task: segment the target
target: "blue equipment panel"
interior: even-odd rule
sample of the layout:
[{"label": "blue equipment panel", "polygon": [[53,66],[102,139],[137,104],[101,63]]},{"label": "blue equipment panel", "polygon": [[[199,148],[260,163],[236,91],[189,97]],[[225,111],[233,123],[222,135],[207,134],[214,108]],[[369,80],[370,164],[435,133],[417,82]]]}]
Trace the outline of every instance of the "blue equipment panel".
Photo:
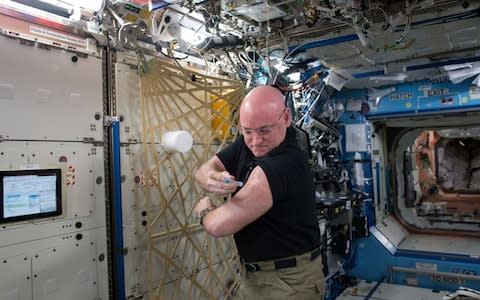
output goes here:
[{"label": "blue equipment panel", "polygon": [[[442,113],[448,111],[467,111],[480,110],[480,87],[472,84],[473,78],[469,79],[457,84],[451,83],[447,76],[438,78],[382,87],[375,89],[362,89],[343,91],[335,95],[336,101],[343,103],[347,108],[350,101],[359,101],[368,105],[368,109],[362,111],[362,115],[365,115],[367,119],[390,116],[416,115]],[[383,95],[375,100],[375,94]]]},{"label": "blue equipment panel", "polygon": [[390,87],[393,91],[382,97],[377,101],[376,105],[370,101],[370,110],[366,118],[378,116],[424,114],[429,114],[440,113],[446,111],[454,111],[473,110],[480,109],[480,88],[471,84],[471,80],[464,81],[458,84],[454,84],[449,81],[447,76],[435,79],[419,81]]},{"label": "blue equipment panel", "polygon": [[453,291],[462,286],[478,290],[480,286],[478,274],[480,274],[480,267],[477,257],[468,255],[397,249],[397,247],[391,244],[385,236],[372,227],[369,232],[373,233],[368,237],[354,240],[352,246],[353,257],[344,265],[348,275],[365,280],[382,282],[385,281],[397,284],[408,284],[426,288],[449,291]]}]

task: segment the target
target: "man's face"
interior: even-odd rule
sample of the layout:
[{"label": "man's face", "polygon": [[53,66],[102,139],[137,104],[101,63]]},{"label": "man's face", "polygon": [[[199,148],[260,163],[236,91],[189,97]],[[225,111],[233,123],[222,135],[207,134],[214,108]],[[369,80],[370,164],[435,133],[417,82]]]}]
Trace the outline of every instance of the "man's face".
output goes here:
[{"label": "man's face", "polygon": [[255,157],[260,157],[264,156],[280,144],[284,140],[289,119],[288,118],[288,112],[286,107],[284,107],[280,114],[264,113],[259,112],[247,113],[240,116],[240,131],[244,138],[247,147],[251,150]]}]

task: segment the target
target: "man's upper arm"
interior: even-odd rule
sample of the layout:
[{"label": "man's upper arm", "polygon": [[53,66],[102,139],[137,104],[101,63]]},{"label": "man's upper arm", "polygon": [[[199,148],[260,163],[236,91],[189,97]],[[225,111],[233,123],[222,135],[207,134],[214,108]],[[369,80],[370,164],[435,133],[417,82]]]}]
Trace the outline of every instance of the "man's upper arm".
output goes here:
[{"label": "man's upper arm", "polygon": [[234,197],[218,208],[211,212],[212,217],[207,219],[211,221],[204,225],[209,232],[215,236],[224,236],[234,234],[266,213],[273,206],[273,199],[268,180],[262,168],[257,165],[252,171],[244,187],[237,192]]}]

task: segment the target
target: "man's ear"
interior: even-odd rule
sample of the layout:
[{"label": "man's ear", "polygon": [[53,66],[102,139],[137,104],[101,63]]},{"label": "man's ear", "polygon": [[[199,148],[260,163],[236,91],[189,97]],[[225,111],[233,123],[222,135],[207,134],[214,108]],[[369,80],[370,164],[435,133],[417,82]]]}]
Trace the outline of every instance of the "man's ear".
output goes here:
[{"label": "man's ear", "polygon": [[287,121],[286,123],[287,127],[291,126],[292,122],[292,117],[290,109],[287,108],[287,113],[285,114],[287,117]]}]

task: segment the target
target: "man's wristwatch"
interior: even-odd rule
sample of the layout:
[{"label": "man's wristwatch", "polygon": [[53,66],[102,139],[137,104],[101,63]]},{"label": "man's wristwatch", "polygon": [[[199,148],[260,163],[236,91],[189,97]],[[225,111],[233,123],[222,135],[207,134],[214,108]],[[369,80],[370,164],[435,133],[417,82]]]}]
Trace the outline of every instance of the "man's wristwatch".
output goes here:
[{"label": "man's wristwatch", "polygon": [[204,217],[213,209],[208,208],[204,208],[206,209],[201,210],[199,214],[200,219],[199,224],[203,226],[203,221]]}]

